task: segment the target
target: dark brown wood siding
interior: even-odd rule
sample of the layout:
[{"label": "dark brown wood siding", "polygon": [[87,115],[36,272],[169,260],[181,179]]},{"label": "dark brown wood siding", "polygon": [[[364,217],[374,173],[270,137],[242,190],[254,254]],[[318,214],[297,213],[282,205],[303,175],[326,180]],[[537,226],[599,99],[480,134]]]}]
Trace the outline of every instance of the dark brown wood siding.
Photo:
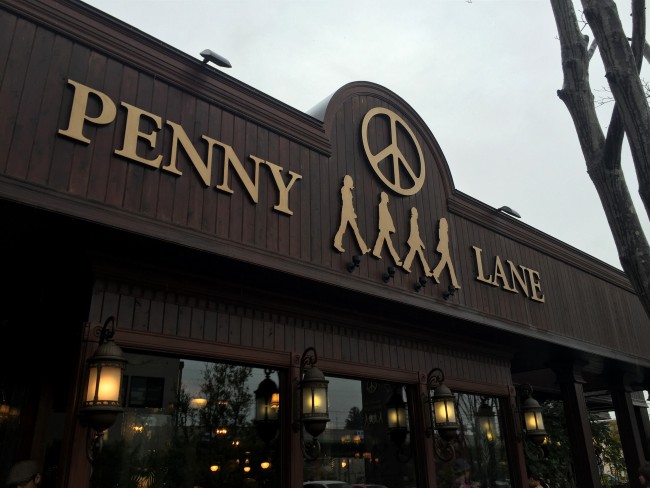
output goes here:
[{"label": "dark brown wood siding", "polygon": [[255,303],[254,299],[238,301],[215,295],[213,290],[184,289],[173,287],[157,288],[132,282],[122,282],[100,277],[95,281],[89,317],[91,322],[100,325],[107,316],[115,316],[121,346],[223,360],[254,361],[280,367],[290,367],[292,355],[314,346],[318,352],[319,364],[328,374],[357,376],[363,372],[364,376],[416,383],[420,375],[436,367],[443,368],[448,377],[448,383],[458,389],[492,393],[507,396],[512,385],[509,360],[475,352],[460,352],[437,344],[435,338],[425,341],[384,332],[369,332],[373,323],[351,327],[343,322],[320,317],[316,308],[313,314],[294,314],[279,307],[275,310]]},{"label": "dark brown wood siding", "polygon": [[[640,346],[650,343],[650,323],[622,273],[577,251],[456,191],[444,155],[428,128],[408,104],[390,91],[370,83],[354,83],[342,88],[330,100],[321,123],[177,51],[74,2],[5,0],[0,8],[0,108],[0,197],[277,270],[301,277],[434,312],[608,356],[650,362],[650,352]],[[397,228],[392,238],[402,258],[407,253],[410,208],[416,207],[429,267],[437,264],[438,221],[447,218],[453,261],[461,288],[449,301],[442,298],[450,279],[444,270],[439,285],[431,281],[417,293],[413,287],[423,271],[416,258],[410,273],[401,270],[386,284],[381,277],[392,261],[386,251],[379,260],[366,253],[359,267],[348,273],[346,266],[359,251],[348,230],[343,241],[347,252],[339,253],[332,247],[340,216],[340,188],[344,175],[353,176],[355,205],[360,231],[371,248],[377,235],[379,194],[386,189],[373,173],[361,144],[360,127],[365,114],[374,107],[388,108],[403,118],[417,135],[426,161],[426,181],[421,191],[406,197],[390,193],[390,210]],[[211,185],[206,188],[185,153],[179,147],[179,176],[114,155],[123,143],[126,112],[123,101],[162,118],[162,126],[152,149],[141,138],[137,155],[151,160],[161,154],[165,165],[170,159],[172,136],[167,120],[181,125],[200,156],[206,158],[204,134],[231,148],[253,178],[253,155],[282,167],[285,181],[289,170],[302,175],[289,194],[290,215],[272,210],[279,198],[268,166],[260,167],[258,204],[253,202],[231,167],[230,194],[216,189],[223,177],[223,149],[215,147]],[[539,271],[545,302],[540,303],[477,281],[472,245],[482,248],[488,273],[495,256]],[[68,125],[73,94],[70,79],[106,94],[118,106],[116,121],[105,125],[85,124],[84,133],[91,141],[88,145],[57,134]],[[211,330],[179,304],[177,321],[155,322],[162,332],[189,336]],[[386,126],[373,121],[369,137],[372,145],[380,149],[391,143],[391,132]],[[404,158],[412,163],[417,158],[413,146],[401,144]],[[140,127],[145,134],[154,127]]]}]

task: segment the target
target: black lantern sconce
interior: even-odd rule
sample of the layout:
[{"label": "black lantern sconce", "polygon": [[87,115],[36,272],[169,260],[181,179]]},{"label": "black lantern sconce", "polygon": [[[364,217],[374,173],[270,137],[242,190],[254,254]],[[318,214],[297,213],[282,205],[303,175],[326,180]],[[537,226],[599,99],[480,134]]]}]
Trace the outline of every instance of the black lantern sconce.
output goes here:
[{"label": "black lantern sconce", "polygon": [[[294,423],[294,430],[300,430],[301,436],[301,446],[305,459],[314,460],[320,456],[320,444],[317,438],[325,429],[329,421],[328,402],[328,382],[321,370],[316,367],[317,357],[315,349],[311,347],[305,350],[300,360],[300,374],[297,388],[299,392],[299,417]],[[303,430],[314,438],[306,445],[303,435]]]},{"label": "black lantern sconce", "polygon": [[443,292],[443,299],[447,300],[451,297],[454,296],[457,289],[454,285],[449,285],[447,289],[447,291]]},{"label": "black lantern sconce", "polygon": [[397,447],[397,460],[401,462],[408,462],[411,457],[411,452],[404,452],[403,447],[408,434],[408,426],[407,405],[404,401],[402,392],[403,386],[397,387],[386,405],[387,425],[387,431],[391,440]]},{"label": "black lantern sconce", "polygon": [[388,433],[390,438],[398,447],[403,445],[406,439],[408,433],[407,422],[407,408],[402,396],[401,386],[398,390],[397,388],[386,405],[387,415]]},{"label": "black lantern sconce", "polygon": [[434,451],[440,460],[447,462],[451,461],[455,456],[453,441],[457,439],[459,426],[457,419],[455,400],[454,396],[450,389],[444,384],[444,374],[440,368],[434,368],[429,373],[427,379],[427,383],[429,391],[434,390],[432,396],[427,400],[430,404],[431,428],[427,429],[427,435],[433,437],[434,443]]},{"label": "black lantern sconce", "polygon": [[547,433],[544,427],[544,422],[542,412],[542,408],[538,401],[532,397],[533,388],[528,384],[520,386],[520,390],[522,398],[522,402],[520,408],[523,419],[524,428],[527,438],[533,443],[538,446],[544,444],[547,438]]},{"label": "black lantern sconce", "polygon": [[279,416],[280,398],[278,386],[270,377],[272,370],[265,369],[266,378],[261,382],[255,392],[256,412],[254,423],[259,437],[268,445],[277,435],[279,428]]},{"label": "black lantern sconce", "polygon": [[387,284],[389,280],[394,278],[394,277],[396,273],[396,268],[393,266],[388,266],[387,271],[382,274],[382,281]]},{"label": "black lantern sconce", "polygon": [[354,270],[360,266],[361,259],[361,255],[353,255],[352,257],[352,261],[348,263],[347,262],[346,268],[351,274]]},{"label": "black lantern sconce", "polygon": [[426,286],[427,282],[428,281],[426,277],[419,277],[417,282],[415,283],[414,288],[416,292],[418,292],[423,288]]},{"label": "black lantern sconce", "polygon": [[496,414],[492,406],[489,403],[489,398],[483,398],[481,403],[475,414],[481,436],[489,443],[494,442],[496,423]]},{"label": "black lantern sconce", "polygon": [[119,400],[123,370],[127,362],[120,347],[112,340],[115,333],[115,320],[111,315],[105,322],[100,332],[99,345],[93,356],[88,359],[88,382],[85,400],[80,411],[81,420],[91,429],[92,438],[87,449],[88,459],[92,464],[101,451],[104,432],[113,425],[117,417],[123,410]]}]

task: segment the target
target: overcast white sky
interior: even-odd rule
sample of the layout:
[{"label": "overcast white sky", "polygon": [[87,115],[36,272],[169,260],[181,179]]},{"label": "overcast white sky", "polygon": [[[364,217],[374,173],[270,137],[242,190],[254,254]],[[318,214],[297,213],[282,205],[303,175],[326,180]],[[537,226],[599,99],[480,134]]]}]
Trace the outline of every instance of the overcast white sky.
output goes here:
[{"label": "overcast white sky", "polygon": [[[559,44],[549,0],[417,0],[406,2],[379,0],[231,0],[87,0],[89,4],[200,60],[200,51],[209,48],[228,59],[234,67],[223,70],[235,78],[301,111],[306,111],[349,81],[369,81],[385,86],[409,103],[428,125],[446,157],[457,189],[493,207],[508,205],[520,213],[522,221],[621,270],[614,242],[594,187],[588,175],[569,113],[555,93],[562,85]],[[638,187],[629,155],[625,157],[626,176],[643,222],[648,222],[638,197]],[[598,53],[592,62],[592,88],[600,90],[605,84]],[[617,2],[624,22],[628,21],[629,2]],[[610,119],[611,104],[601,108],[603,122]]]}]

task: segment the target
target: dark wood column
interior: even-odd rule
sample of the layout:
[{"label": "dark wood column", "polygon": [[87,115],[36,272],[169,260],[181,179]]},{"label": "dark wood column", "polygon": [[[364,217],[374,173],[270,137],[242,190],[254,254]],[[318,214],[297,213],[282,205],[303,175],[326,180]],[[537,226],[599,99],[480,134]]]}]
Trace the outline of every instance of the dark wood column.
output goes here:
[{"label": "dark wood column", "polygon": [[517,403],[517,393],[514,387],[509,387],[509,396],[501,400],[500,404],[504,421],[504,433],[509,456],[513,463],[511,470],[513,478],[513,486],[527,486],[528,480],[527,469],[524,448],[522,421]]},{"label": "dark wood column", "polygon": [[418,375],[417,396],[414,400],[414,414],[416,419],[415,428],[423,434],[417,435],[411,435],[411,442],[414,442],[418,455],[416,462],[419,478],[419,486],[428,487],[436,487],[435,457],[433,443],[433,426],[431,420],[431,404],[429,403],[430,393],[427,381],[427,373],[421,371]]},{"label": "dark wood column", "polygon": [[588,412],[584,396],[583,384],[585,383],[581,371],[581,365],[573,361],[560,362],[551,365],[557,376],[557,381],[561,388],[562,398],[576,479],[576,486],[600,488],[601,484],[596,456],[594,450]]},{"label": "dark wood column", "polygon": [[643,447],[645,458],[646,460],[650,460],[650,421],[648,413],[648,408],[641,407],[635,406],[635,413],[639,430],[641,437],[641,442]]},{"label": "dark wood column", "polygon": [[292,488],[298,488],[302,486],[303,482],[303,469],[304,463],[301,446],[302,442],[301,431],[302,427],[295,424],[298,415],[297,408],[298,402],[296,389],[300,379],[300,370],[301,353],[292,353],[292,363],[289,369],[289,377],[286,383],[287,389],[285,398],[288,400],[284,404],[288,407],[283,418],[285,425],[292,425],[285,433],[288,438],[288,452],[283,457],[283,462],[288,463],[286,475],[288,476],[288,486]]},{"label": "dark wood column", "polygon": [[627,385],[628,382],[623,378],[619,377],[617,381],[613,381],[610,390],[612,401],[616,416],[616,420],[621,440],[629,480],[635,480],[637,476],[637,471],[639,467],[644,460],[645,456],[634,406],[630,389]]}]

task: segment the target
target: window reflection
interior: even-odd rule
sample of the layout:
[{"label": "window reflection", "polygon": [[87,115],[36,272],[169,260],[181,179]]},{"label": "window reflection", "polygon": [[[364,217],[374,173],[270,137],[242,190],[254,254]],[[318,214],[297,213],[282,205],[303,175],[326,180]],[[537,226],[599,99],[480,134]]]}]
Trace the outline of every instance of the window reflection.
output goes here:
[{"label": "window reflection", "polygon": [[[404,385],[375,381],[365,381],[328,376],[329,417],[331,419],[323,433],[318,436],[321,447],[321,454],[316,460],[304,462],[304,480],[339,480],[350,484],[359,483],[369,483],[387,486],[391,488],[409,488],[417,486],[415,475],[415,457],[410,445],[410,433],[412,429],[412,414]],[[406,423],[409,433],[403,437],[397,436],[401,444],[392,441],[388,429],[388,415],[387,407],[394,394],[400,395],[406,404]],[[311,437],[303,432],[308,443]]]},{"label": "window reflection", "polygon": [[444,488],[470,487],[477,488],[510,487],[510,474],[502,425],[501,414],[497,398],[457,392],[455,394],[460,429],[458,439],[454,444],[455,454],[454,460],[450,462],[443,462],[437,459],[437,474],[438,486]]},{"label": "window reflection", "polygon": [[[267,376],[264,369],[241,365],[134,354],[127,354],[128,362],[122,396],[125,410],[113,427],[107,433],[102,451],[94,470],[91,482],[92,488],[115,487],[152,488],[157,487],[192,488],[225,487],[229,488],[258,487],[281,488],[279,435],[262,441],[255,424],[255,391]],[[279,384],[278,372],[267,371],[270,379]]]}]

